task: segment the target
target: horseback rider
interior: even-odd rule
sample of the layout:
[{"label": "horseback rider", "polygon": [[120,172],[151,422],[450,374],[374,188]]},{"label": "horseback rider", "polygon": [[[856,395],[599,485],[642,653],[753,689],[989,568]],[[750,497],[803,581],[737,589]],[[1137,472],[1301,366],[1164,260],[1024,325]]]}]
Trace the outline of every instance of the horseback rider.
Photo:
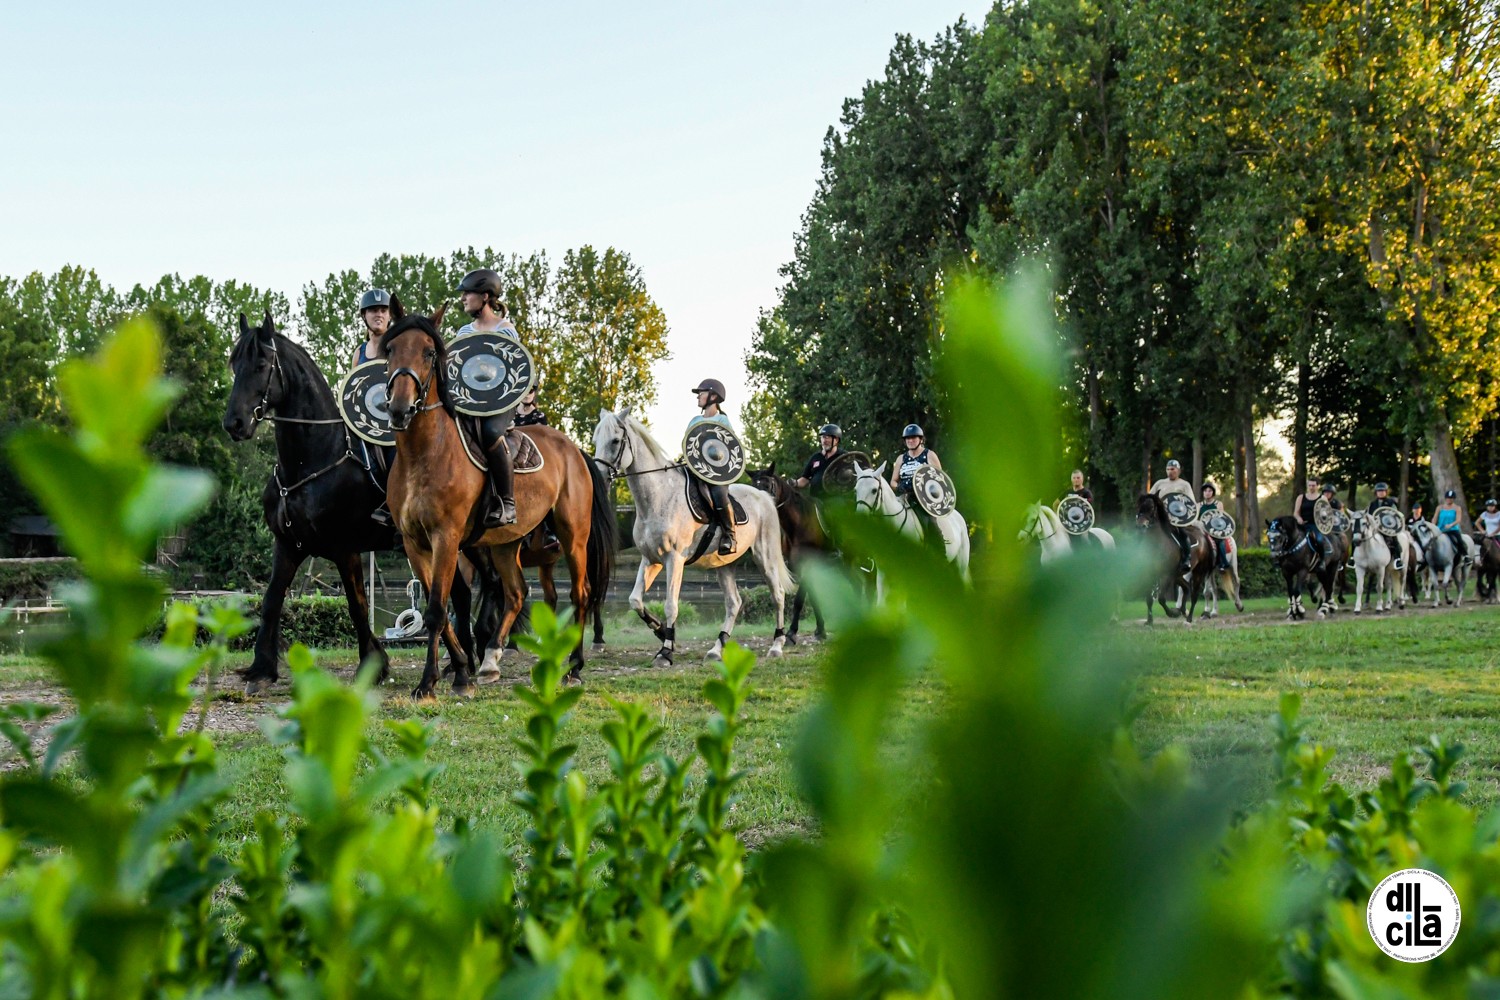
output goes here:
[{"label": "horseback rider", "polygon": [[1305,529],[1314,549],[1315,554],[1323,561],[1331,560],[1333,555],[1332,541],[1318,529],[1315,517],[1315,506],[1320,497],[1319,480],[1315,477],[1309,477],[1305,493],[1299,496],[1295,503],[1292,515],[1295,521]]},{"label": "horseback rider", "polygon": [[911,422],[903,430],[904,451],[893,470],[890,484],[899,496],[906,500],[913,509],[922,512],[920,505],[914,502],[913,478],[917,470],[923,465],[928,465],[941,472],[942,466],[938,455],[925,446],[925,431],[917,424]]},{"label": "horseback rider", "polygon": [[541,382],[539,374],[533,386],[521,400],[518,406],[512,426],[520,427],[540,425],[550,426],[548,414],[537,405],[537,397]]},{"label": "horseback rider", "polygon": [[1075,469],[1071,474],[1071,487],[1066,495],[1075,496],[1079,496],[1093,504],[1093,496],[1090,490],[1085,487],[1085,483],[1084,474],[1081,469]]},{"label": "horseback rider", "polygon": [[[689,421],[688,430],[702,422],[712,422],[720,424],[733,432],[734,428],[728,416],[719,409],[725,399],[726,390],[722,382],[716,379],[704,379],[692,390],[696,395],[701,414]],[[728,486],[704,483],[707,487],[714,517],[721,531],[716,554],[722,556],[732,555],[736,545],[734,515],[730,502]]]},{"label": "horseback rider", "polygon": [[[1212,482],[1205,481],[1201,488],[1201,499],[1199,504],[1200,518],[1204,512],[1213,511],[1220,511],[1224,509],[1222,503],[1217,500],[1217,488]],[[1216,566],[1218,570],[1225,571],[1229,569],[1227,540],[1210,536],[1216,552]]]},{"label": "horseback rider", "polygon": [[1464,542],[1461,530],[1461,519],[1462,511],[1457,503],[1455,490],[1449,489],[1444,494],[1443,499],[1435,512],[1435,523],[1438,530],[1446,533],[1453,542],[1456,554],[1466,564],[1470,563],[1467,546]]},{"label": "horseback rider", "polygon": [[380,341],[391,324],[391,295],[383,289],[371,288],[364,292],[359,301],[358,315],[366,329],[367,339],[358,345],[352,359],[355,366],[373,360],[382,359],[384,355],[380,348]]},{"label": "horseback rider", "polygon": [[[1374,484],[1374,498],[1367,506],[1366,512],[1373,517],[1381,508],[1398,508],[1395,500],[1389,496],[1389,488],[1387,483],[1381,481]],[[1398,571],[1404,568],[1404,561],[1398,547],[1398,538],[1381,534],[1393,558],[1392,567]]]},{"label": "horseback rider", "polygon": [[[513,467],[505,436],[513,418],[513,411],[508,411],[489,417],[477,418],[480,431],[480,444],[486,454],[490,484],[499,501],[486,512],[483,528],[495,528],[514,523],[516,519]],[[466,273],[456,291],[460,298],[462,308],[472,321],[459,329],[456,336],[477,332],[501,331],[518,340],[519,336],[501,299],[503,292],[500,276],[493,269],[481,268]]]},{"label": "horseback rider", "polygon": [[1424,519],[1424,506],[1422,500],[1414,500],[1412,504],[1411,511],[1407,519],[1408,529]]},{"label": "horseback rider", "polygon": [[[1175,458],[1168,461],[1166,467],[1166,477],[1157,481],[1151,487],[1149,492],[1163,501],[1170,494],[1180,494],[1194,502],[1195,496],[1190,483],[1180,478],[1181,472],[1181,463]],[[1191,565],[1191,541],[1185,528],[1172,525],[1170,532],[1180,551],[1179,572],[1185,575],[1189,572]]]},{"label": "horseback rider", "polygon": [[1500,506],[1496,499],[1492,498],[1485,501],[1485,510],[1475,519],[1482,533],[1483,538],[1494,538],[1500,535]]},{"label": "horseback rider", "polygon": [[[380,347],[380,341],[391,325],[391,296],[385,289],[371,288],[363,293],[358,304],[358,315],[366,330],[367,338],[358,345],[353,355],[353,362],[355,366],[374,360],[380,360],[385,356]],[[395,448],[391,446],[375,446],[375,454],[371,456],[371,449],[367,442],[360,440],[360,446],[365,452],[367,466],[373,456],[388,471],[394,462]],[[394,522],[386,502],[382,503],[370,513],[371,519],[382,525],[393,526]]]},{"label": "horseback rider", "polygon": [[838,424],[826,423],[819,431],[820,450],[809,459],[802,474],[794,483],[798,488],[811,488],[813,495],[820,495],[823,490],[823,478],[828,466],[844,452],[841,447],[842,431]]}]

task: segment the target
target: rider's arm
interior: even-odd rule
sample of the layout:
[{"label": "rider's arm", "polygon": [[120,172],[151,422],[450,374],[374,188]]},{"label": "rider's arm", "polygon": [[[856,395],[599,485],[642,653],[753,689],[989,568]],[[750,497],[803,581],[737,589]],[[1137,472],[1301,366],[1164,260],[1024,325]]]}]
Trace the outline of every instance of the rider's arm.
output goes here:
[{"label": "rider's arm", "polygon": [[942,465],[936,453],[929,450],[928,455],[928,463],[935,469],[942,471]]},{"label": "rider's arm", "polygon": [[810,480],[804,476],[805,477],[799,477],[793,484],[799,488],[806,488],[810,485]]}]

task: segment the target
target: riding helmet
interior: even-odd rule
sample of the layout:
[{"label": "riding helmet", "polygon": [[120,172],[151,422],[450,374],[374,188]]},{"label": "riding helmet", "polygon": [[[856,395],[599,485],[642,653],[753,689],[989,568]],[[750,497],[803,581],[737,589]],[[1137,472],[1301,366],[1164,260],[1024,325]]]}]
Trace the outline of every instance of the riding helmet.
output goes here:
[{"label": "riding helmet", "polygon": [[916,436],[925,439],[925,433],[921,426],[915,423],[909,423],[904,429],[902,433],[903,438]]},{"label": "riding helmet", "polygon": [[721,403],[725,401],[727,394],[724,384],[720,381],[716,379],[703,379],[692,391],[694,394],[705,391],[717,397],[717,401]]},{"label": "riding helmet", "polygon": [[1205,481],[1200,488],[1200,493],[1205,490],[1211,490],[1216,498],[1217,496],[1217,488],[1211,481]]},{"label": "riding helmet", "polygon": [[391,295],[383,289],[377,288],[370,288],[360,298],[358,311],[361,316],[366,309],[377,307],[391,307]]},{"label": "riding helmet", "polygon": [[842,431],[838,424],[829,423],[822,426],[819,431],[819,436],[831,436],[838,440],[842,440]]},{"label": "riding helmet", "polygon": [[482,268],[470,271],[463,277],[455,293],[459,295],[469,292],[491,293],[497,300],[501,297],[503,290],[501,279],[496,271],[486,268]]},{"label": "riding helmet", "polygon": [[1485,500],[1485,507],[1500,506],[1500,502],[1493,498]]},{"label": "riding helmet", "polygon": [[1374,483],[1373,489],[1376,491],[1389,491],[1389,485],[1382,481]]},{"label": "riding helmet", "polygon": [[1337,491],[1336,487],[1330,483],[1323,484],[1320,492],[1324,495],[1336,495]]},{"label": "riding helmet", "polygon": [[1456,499],[1456,491],[1449,488],[1444,494],[1444,499]]},{"label": "riding helmet", "polygon": [[1166,465],[1166,469],[1177,468],[1181,469],[1181,462],[1175,459],[1169,459]]}]

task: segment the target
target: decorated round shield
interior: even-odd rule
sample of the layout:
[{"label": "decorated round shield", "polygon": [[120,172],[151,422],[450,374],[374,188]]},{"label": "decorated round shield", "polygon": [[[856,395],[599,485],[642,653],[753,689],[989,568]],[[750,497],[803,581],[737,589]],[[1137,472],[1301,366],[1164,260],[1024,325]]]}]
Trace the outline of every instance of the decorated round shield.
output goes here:
[{"label": "decorated round shield", "polygon": [[1334,513],[1335,519],[1335,532],[1339,533],[1348,534],[1352,533],[1353,525],[1352,516],[1344,509],[1340,508],[1336,508]]},{"label": "decorated round shield", "polygon": [[1335,533],[1338,529],[1338,522],[1337,513],[1330,502],[1325,497],[1320,497],[1314,504],[1314,524],[1321,533],[1328,535]]},{"label": "decorated round shield", "polygon": [[536,369],[531,355],[521,343],[503,331],[480,331],[457,337],[448,344],[445,372],[451,398],[457,411],[474,416],[492,416],[514,408],[536,383]]},{"label": "decorated round shield", "polygon": [[1397,507],[1383,507],[1377,509],[1374,516],[1377,529],[1381,534],[1387,537],[1397,537],[1405,528],[1405,519]]},{"label": "decorated round shield", "polygon": [[387,362],[383,360],[372,360],[357,366],[348,373],[342,382],[336,400],[341,415],[352,432],[365,441],[387,447],[395,445],[395,433],[390,426],[387,402]]},{"label": "decorated round shield", "polygon": [[874,463],[866,453],[855,451],[848,451],[840,454],[830,462],[823,472],[822,482],[824,491],[852,491],[857,477],[858,467],[873,468]]},{"label": "decorated round shield", "polygon": [[685,434],[682,445],[685,463],[694,476],[712,485],[728,485],[740,479],[745,469],[744,449],[732,430],[721,424],[709,421],[693,424]]},{"label": "decorated round shield", "polygon": [[1056,510],[1063,529],[1070,535],[1085,535],[1095,524],[1095,514],[1091,504],[1083,496],[1071,495],[1059,502]]},{"label": "decorated round shield", "polygon": [[921,465],[912,477],[912,487],[915,498],[924,511],[934,517],[941,517],[951,512],[956,504],[956,492],[950,478],[943,472],[929,465]]},{"label": "decorated round shield", "polygon": [[1168,493],[1162,500],[1170,523],[1176,527],[1187,527],[1197,521],[1199,512],[1197,502],[1187,495],[1180,493]]},{"label": "decorated round shield", "polygon": [[1200,516],[1201,523],[1207,534],[1216,539],[1222,540],[1232,538],[1237,528],[1235,522],[1231,515],[1219,508],[1210,508],[1204,510]]}]

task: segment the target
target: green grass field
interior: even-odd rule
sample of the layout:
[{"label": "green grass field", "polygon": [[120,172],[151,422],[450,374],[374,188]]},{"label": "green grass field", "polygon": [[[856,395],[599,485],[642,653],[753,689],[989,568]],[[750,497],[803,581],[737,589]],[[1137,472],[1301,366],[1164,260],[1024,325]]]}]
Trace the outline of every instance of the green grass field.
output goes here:
[{"label": "green grass field", "polygon": [[[1251,602],[1246,612],[1191,626],[1158,618],[1156,626],[1144,627],[1140,603],[1125,605],[1130,616],[1108,634],[1119,647],[1121,668],[1137,670],[1135,734],[1148,753],[1174,742],[1189,748],[1205,781],[1230,783],[1247,801],[1269,786],[1270,720],[1282,691],[1300,691],[1310,734],[1337,752],[1333,774],[1356,788],[1376,783],[1393,754],[1438,733],[1470,748],[1463,773],[1479,806],[1500,802],[1500,643],[1500,609],[1479,606],[1356,617],[1346,611],[1327,621],[1286,624],[1279,598]],[[440,806],[515,833],[520,820],[507,801],[519,783],[512,766],[513,740],[521,731],[524,707],[511,688],[529,670],[530,654],[508,653],[504,682],[462,702],[445,693],[437,706],[416,705],[406,696],[420,674],[419,653],[407,648],[394,653],[397,682],[383,690],[385,718],[435,718],[440,739],[433,757],[446,767],[435,788]],[[665,670],[646,666],[657,644],[639,623],[622,617],[610,622],[608,651],[591,659],[587,690],[571,726],[579,765],[589,776],[603,776],[607,765],[597,727],[611,716],[611,698],[646,703],[665,730],[662,750],[684,757],[709,713],[698,692],[712,670],[701,661],[718,627],[715,620],[688,626],[677,666]],[[808,813],[797,792],[790,754],[803,713],[818,690],[822,646],[800,644],[778,660],[761,659],[741,741],[741,765],[753,771],[735,808],[752,844],[812,829]],[[246,834],[255,810],[284,798],[279,754],[259,728],[288,699],[285,685],[263,699],[246,700],[231,688],[213,699],[208,716],[234,787],[229,835]],[[934,673],[916,679],[903,699],[887,751],[902,755],[918,744],[922,721],[940,710],[945,689]],[[0,659],[0,700],[61,701],[38,660],[15,653]],[[319,655],[321,664],[346,676],[352,672],[353,653],[337,650]],[[769,625],[740,628],[738,637],[760,653],[769,645]]]}]

